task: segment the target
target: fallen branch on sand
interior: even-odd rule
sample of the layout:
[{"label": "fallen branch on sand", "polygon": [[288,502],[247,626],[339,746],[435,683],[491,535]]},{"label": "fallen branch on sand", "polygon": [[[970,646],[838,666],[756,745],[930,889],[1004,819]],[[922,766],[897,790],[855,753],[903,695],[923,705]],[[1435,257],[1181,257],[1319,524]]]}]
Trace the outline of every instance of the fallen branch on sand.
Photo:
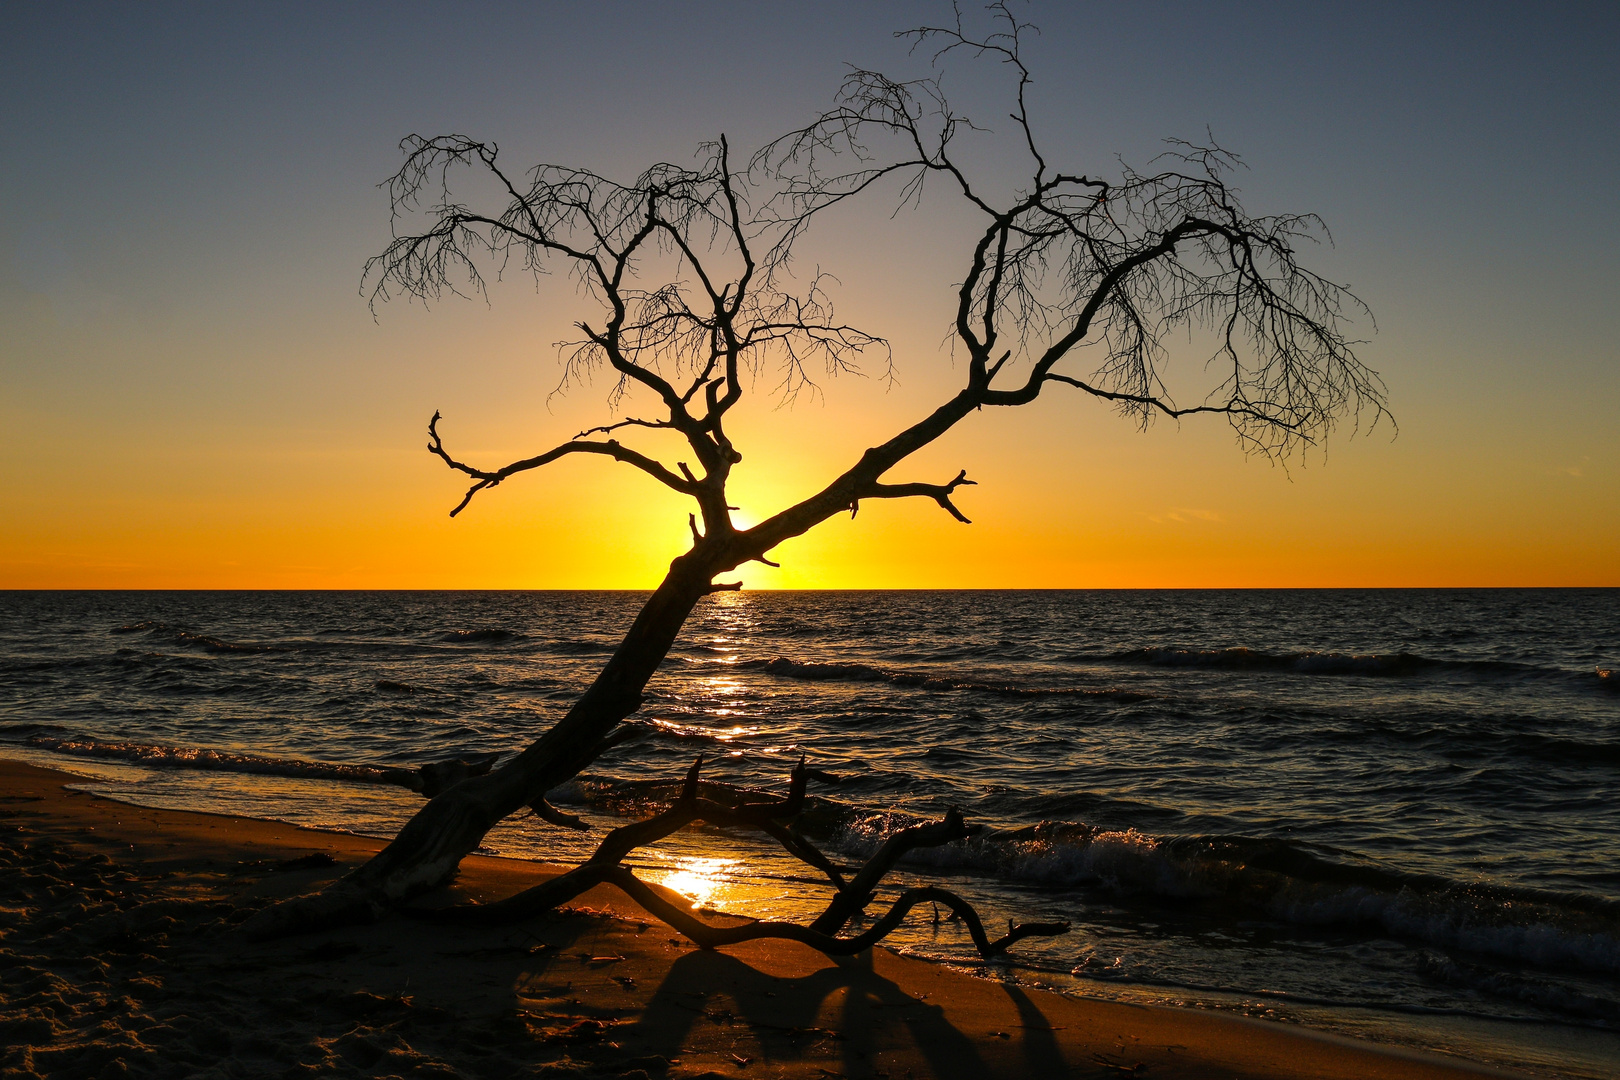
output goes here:
[{"label": "fallen branch on sand", "polygon": [[[520,921],[558,907],[599,884],[611,884],[704,949],[762,938],[783,938],[798,941],[828,955],[849,955],[865,950],[891,934],[918,903],[931,902],[949,907],[967,928],[981,956],[990,958],[1026,937],[1062,935],[1070,929],[1068,921],[1010,924],[1006,935],[991,941],[974,906],[950,891],[936,887],[908,888],[864,933],[848,938],[837,936],[851,918],[873,903],[877,883],[912,849],[939,846],[968,836],[968,829],[959,811],[952,808],[941,821],[909,827],[893,834],[850,880],[813,844],[784,824],[803,810],[808,772],[802,759],[792,772],[789,794],[785,799],[742,803],[728,807],[698,796],[702,756],[691,767],[680,795],[670,808],[648,819],[612,830],[585,864],[523,892],[492,904],[410,911],[416,916],[438,920],[494,924]],[[776,839],[791,855],[825,874],[836,892],[824,912],[808,926],[776,921],[758,921],[732,926],[713,926],[663,896],[621,863],[632,850],[663,839],[699,821],[722,827],[759,829]]]}]

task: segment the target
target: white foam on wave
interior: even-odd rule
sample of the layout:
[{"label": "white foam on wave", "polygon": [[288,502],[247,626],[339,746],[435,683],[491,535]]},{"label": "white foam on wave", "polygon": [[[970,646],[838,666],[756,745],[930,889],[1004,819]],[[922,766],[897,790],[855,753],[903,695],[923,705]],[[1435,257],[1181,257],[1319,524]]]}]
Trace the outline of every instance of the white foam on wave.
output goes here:
[{"label": "white foam on wave", "polygon": [[[1009,833],[988,832],[947,846],[914,850],[905,863],[939,869],[968,869],[1035,884],[1096,887],[1112,893],[1231,904],[1254,915],[1298,925],[1370,925],[1392,936],[1545,967],[1620,974],[1620,919],[1594,905],[1560,903],[1555,895],[1531,899],[1479,884],[1413,879],[1402,885],[1400,874],[1310,859],[1329,872],[1323,881],[1258,864],[1262,856],[1290,849],[1274,841],[1167,839],[1133,830],[1102,830],[1075,823],[1050,822]],[[847,854],[867,857],[892,833],[916,821],[894,814],[872,814],[853,820],[836,845]]]},{"label": "white foam on wave", "polygon": [[164,767],[247,773],[297,778],[408,785],[407,779],[413,771],[398,768],[278,758],[205,748],[168,746],[129,742],[66,738],[38,735],[27,740],[30,745],[62,754],[117,760]]}]

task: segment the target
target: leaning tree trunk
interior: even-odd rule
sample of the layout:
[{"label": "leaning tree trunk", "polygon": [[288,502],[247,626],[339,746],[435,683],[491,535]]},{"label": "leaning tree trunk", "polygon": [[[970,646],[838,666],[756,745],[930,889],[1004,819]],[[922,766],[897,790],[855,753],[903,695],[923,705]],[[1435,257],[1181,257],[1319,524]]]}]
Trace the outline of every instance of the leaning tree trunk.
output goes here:
[{"label": "leaning tree trunk", "polygon": [[251,936],[266,937],[374,920],[384,908],[449,882],[460,863],[498,822],[525,807],[543,802],[546,792],[572,778],[606,748],[617,725],[640,707],[642,690],[660,665],[697,602],[712,591],[710,581],[720,568],[696,548],[673,561],[669,573],[645,604],[604,668],[584,694],[560,721],[511,761],[485,775],[468,778],[432,798],[376,856],[319,894],[291,899],[260,912],[242,926]]}]

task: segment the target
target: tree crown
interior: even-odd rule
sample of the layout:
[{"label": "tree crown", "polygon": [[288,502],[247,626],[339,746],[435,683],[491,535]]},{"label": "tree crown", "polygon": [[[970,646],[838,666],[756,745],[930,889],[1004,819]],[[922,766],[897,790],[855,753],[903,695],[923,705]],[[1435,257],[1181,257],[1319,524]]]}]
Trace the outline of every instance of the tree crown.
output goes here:
[{"label": "tree crown", "polygon": [[[932,46],[935,76],[904,82],[861,68],[849,72],[831,110],[769,143],[737,168],[725,137],[701,147],[691,168],[659,162],[627,185],[581,169],[542,164],[518,179],[499,162],[496,145],[457,135],[403,140],[404,164],[387,185],[394,211],[394,239],[365,269],[374,304],[399,294],[425,301],[484,288],[485,267],[543,273],[564,266],[598,311],[563,348],[563,384],[589,371],[612,369],[614,409],[632,385],[651,392],[661,403],[657,416],[618,418],[531,458],[488,471],[459,462],[445,450],[433,416],[429,449],[475,481],[454,515],[480,490],[571,453],[595,453],[632,465],[698,502],[693,545],[711,552],[715,573],[766,554],[771,547],[864,498],[927,496],[965,522],[950,497],[966,472],[947,484],[884,484],[883,474],[977,408],[1027,404],[1055,384],[1107,401],[1140,424],[1199,413],[1222,414],[1246,449],[1276,458],[1319,443],[1341,422],[1388,417],[1382,381],[1356,355],[1346,313],[1366,313],[1352,293],[1301,265],[1298,250],[1328,234],[1315,214],[1255,216],[1244,210],[1230,178],[1242,162],[1213,141],[1177,141],[1145,170],[1122,164],[1111,178],[1051,167],[1031,124],[1023,43],[1033,28],[995,2],[991,31],[974,36],[963,23],[908,31],[914,46]],[[813,389],[819,376],[857,370],[863,352],[889,353],[886,340],[837,319],[822,273],[801,282],[790,272],[795,245],[819,217],[887,182],[897,187],[900,206],[917,203],[928,181],[943,182],[980,222],[956,295],[951,339],[969,358],[962,390],[927,417],[866,454],[828,487],[746,532],[732,526],[725,481],[741,456],[726,433],[725,418],[761,376],[788,400]],[[1004,64],[1015,77],[1014,123],[1028,168],[1011,192],[997,195],[974,178],[960,150],[964,135],[982,130],[950,107],[936,71],[956,54]],[[1164,378],[1170,334],[1209,331],[1217,386],[1198,403],[1177,403]],[[615,433],[634,428],[673,430],[686,440],[697,462],[670,467],[622,444]],[[489,209],[460,200],[455,173],[477,170],[499,193]]]}]

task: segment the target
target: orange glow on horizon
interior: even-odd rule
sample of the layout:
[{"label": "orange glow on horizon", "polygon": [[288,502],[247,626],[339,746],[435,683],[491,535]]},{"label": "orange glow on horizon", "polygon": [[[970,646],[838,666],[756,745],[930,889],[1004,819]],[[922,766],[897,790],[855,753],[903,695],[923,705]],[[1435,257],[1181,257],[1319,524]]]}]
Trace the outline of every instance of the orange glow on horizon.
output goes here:
[{"label": "orange glow on horizon", "polygon": [[[894,480],[946,478],[964,466],[979,485],[960,490],[958,502],[975,524],[959,525],[927,499],[864,501],[856,518],[841,513],[771,554],[780,570],[752,562],[721,578],[754,589],[1555,586],[1620,584],[1620,503],[1598,495],[1611,480],[1598,464],[1567,470],[1499,448],[1459,447],[1420,431],[1344,442],[1323,462],[1287,469],[1243,458],[1217,422],[1136,431],[1103,409],[1070,400],[975,418],[895,471]],[[38,508],[0,535],[0,588],[649,589],[690,542],[686,499],[611,461],[567,460],[481,493],[459,518],[445,516],[464,490],[444,467],[420,451],[312,454],[303,459],[249,444],[198,461],[138,448],[90,473],[98,480],[71,493],[53,491],[50,473],[25,474],[15,494]],[[920,390],[904,397],[857,396],[787,413],[762,409],[734,433],[746,459],[733,475],[732,500],[743,528],[816,490],[927,403]],[[470,442],[485,423],[508,443],[477,450],[478,460],[502,460],[530,450],[524,430],[564,431],[601,408],[583,393],[562,417],[460,420],[455,434]],[[363,484],[352,484],[333,461],[362,466]]]}]

